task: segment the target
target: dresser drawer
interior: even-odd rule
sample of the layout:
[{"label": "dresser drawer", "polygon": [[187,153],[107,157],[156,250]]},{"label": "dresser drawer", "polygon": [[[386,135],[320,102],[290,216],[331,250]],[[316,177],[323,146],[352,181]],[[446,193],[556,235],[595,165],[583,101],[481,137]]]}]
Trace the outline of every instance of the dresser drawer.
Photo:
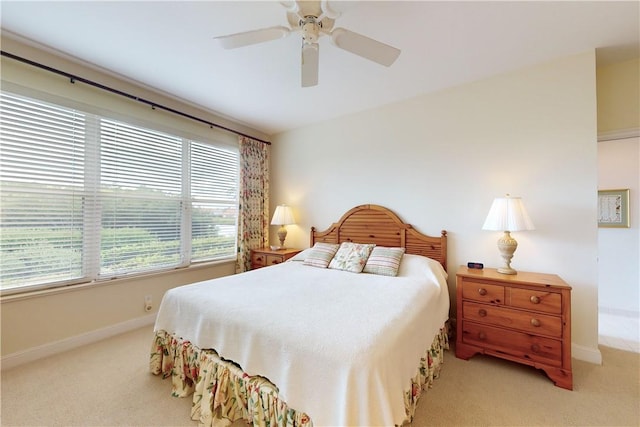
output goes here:
[{"label": "dresser drawer", "polygon": [[463,301],[463,318],[472,320],[483,323],[517,329],[521,331],[561,338],[562,336],[562,322],[559,317],[542,314],[516,310],[508,308]]},{"label": "dresser drawer", "polygon": [[480,282],[476,282],[471,280],[464,280],[462,283],[462,290],[463,298],[481,302],[497,304],[504,304],[504,287],[499,285],[493,285]]},{"label": "dresser drawer", "polygon": [[270,266],[273,265],[278,264],[284,261],[282,256],[278,255],[267,255],[266,258],[266,266]]},{"label": "dresser drawer", "polygon": [[549,292],[517,288],[509,288],[507,291],[507,300],[509,305],[530,310],[540,311],[548,313],[561,314],[562,302],[561,294],[554,292]]},{"label": "dresser drawer", "polygon": [[251,269],[256,269],[279,264],[293,257],[302,251],[301,249],[287,248],[289,249],[275,249],[264,247],[266,248],[262,248],[251,250]]},{"label": "dresser drawer", "polygon": [[267,265],[267,255],[262,253],[252,253],[251,258],[251,262],[252,268],[258,268],[263,267]]},{"label": "dresser drawer", "polygon": [[283,261],[283,257],[279,255],[272,255],[260,253],[255,253],[252,255],[251,262],[252,268],[258,268],[262,267],[269,266],[281,263]]},{"label": "dresser drawer", "polygon": [[528,334],[475,323],[467,321],[463,321],[462,330],[462,342],[490,349],[514,356],[532,361],[536,361],[551,366],[562,367],[562,341],[552,339]]}]

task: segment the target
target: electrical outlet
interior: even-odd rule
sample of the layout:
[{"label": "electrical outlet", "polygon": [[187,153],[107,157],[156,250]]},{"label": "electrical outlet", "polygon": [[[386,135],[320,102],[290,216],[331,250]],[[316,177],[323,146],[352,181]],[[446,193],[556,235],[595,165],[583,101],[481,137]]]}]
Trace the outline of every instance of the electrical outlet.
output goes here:
[{"label": "electrical outlet", "polygon": [[147,312],[151,311],[153,307],[152,302],[152,296],[150,295],[146,295],[144,298],[144,308],[146,312]]}]

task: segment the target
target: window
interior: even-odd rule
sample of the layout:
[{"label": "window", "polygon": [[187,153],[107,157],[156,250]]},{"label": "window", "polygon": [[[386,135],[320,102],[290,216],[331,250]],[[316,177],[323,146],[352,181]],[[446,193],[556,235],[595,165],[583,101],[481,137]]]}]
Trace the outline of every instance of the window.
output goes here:
[{"label": "window", "polygon": [[0,290],[11,291],[76,283],[181,267],[198,261],[235,258],[238,203],[238,151],[234,149],[193,140],[52,104],[3,92],[0,99]]}]

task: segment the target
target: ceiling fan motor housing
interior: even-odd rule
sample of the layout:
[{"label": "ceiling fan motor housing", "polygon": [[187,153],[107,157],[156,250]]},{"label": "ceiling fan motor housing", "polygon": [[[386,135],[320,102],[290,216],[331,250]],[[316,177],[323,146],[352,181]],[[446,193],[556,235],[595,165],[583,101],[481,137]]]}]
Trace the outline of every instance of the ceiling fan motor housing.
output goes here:
[{"label": "ceiling fan motor housing", "polygon": [[303,20],[301,21],[300,26],[302,30],[302,34],[303,40],[305,44],[313,44],[318,42],[319,35],[322,24],[317,21],[317,17],[313,16],[305,16]]}]

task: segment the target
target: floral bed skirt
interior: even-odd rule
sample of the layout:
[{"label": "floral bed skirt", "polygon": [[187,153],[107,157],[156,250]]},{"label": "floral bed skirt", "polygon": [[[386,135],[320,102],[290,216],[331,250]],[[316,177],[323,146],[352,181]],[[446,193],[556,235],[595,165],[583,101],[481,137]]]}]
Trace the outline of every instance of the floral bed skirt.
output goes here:
[{"label": "floral bed skirt", "polygon": [[[191,418],[204,426],[228,426],[234,421],[242,419],[255,426],[268,427],[310,427],[314,425],[307,414],[290,408],[279,396],[277,387],[264,377],[247,375],[237,364],[220,357],[214,350],[200,349],[191,343],[161,330],[156,332],[152,345],[150,359],[150,371],[154,374],[172,378],[172,395],[176,397],[186,397],[193,394]],[[422,358],[410,390],[406,390],[404,398],[406,411],[405,423],[411,421],[415,413],[417,402],[423,391],[431,387],[434,379],[438,377],[444,358],[444,350],[449,348],[446,324],[436,336],[431,346]]]}]

